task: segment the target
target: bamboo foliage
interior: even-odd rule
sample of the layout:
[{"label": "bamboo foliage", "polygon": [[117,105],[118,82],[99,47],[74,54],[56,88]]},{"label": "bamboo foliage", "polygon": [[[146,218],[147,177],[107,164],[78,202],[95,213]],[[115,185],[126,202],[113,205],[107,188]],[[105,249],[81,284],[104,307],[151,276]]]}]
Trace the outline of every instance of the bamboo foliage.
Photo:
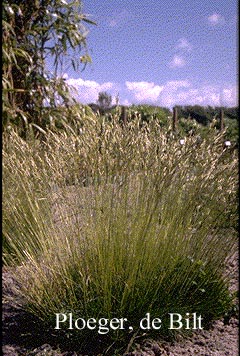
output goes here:
[{"label": "bamboo foliage", "polygon": [[[70,64],[76,70],[81,65],[85,66],[91,59],[87,53],[86,38],[88,32],[83,22],[95,24],[82,13],[82,4],[78,1],[67,2],[62,0],[46,0],[29,2],[25,1],[11,0],[3,2],[3,86],[3,129],[10,124],[15,124],[22,135],[31,123],[38,127],[44,127],[44,106],[56,107],[58,101],[66,104],[68,89],[63,80],[59,79],[64,66]],[[53,73],[48,72],[46,68],[46,58],[53,62]],[[75,57],[74,54],[84,51],[83,55]],[[74,55],[69,57],[69,48]]]}]

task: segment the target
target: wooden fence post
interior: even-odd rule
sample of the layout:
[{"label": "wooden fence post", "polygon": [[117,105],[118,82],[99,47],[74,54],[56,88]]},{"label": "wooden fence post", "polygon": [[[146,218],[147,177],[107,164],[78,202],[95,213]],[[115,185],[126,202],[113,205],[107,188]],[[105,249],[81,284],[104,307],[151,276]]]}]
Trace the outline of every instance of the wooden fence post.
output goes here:
[{"label": "wooden fence post", "polygon": [[121,120],[124,126],[126,125],[127,121],[127,111],[125,106],[122,106],[121,115]]},{"label": "wooden fence post", "polygon": [[177,131],[176,130],[177,125],[178,117],[177,107],[174,107],[173,110],[173,131]]},{"label": "wooden fence post", "polygon": [[220,131],[223,131],[224,127],[224,111],[221,107],[220,114]]}]

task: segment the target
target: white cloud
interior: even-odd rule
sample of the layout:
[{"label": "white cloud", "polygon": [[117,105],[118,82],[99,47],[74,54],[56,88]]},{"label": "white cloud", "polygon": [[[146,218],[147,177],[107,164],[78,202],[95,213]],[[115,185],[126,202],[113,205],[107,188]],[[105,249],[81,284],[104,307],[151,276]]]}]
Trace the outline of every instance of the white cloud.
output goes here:
[{"label": "white cloud", "polygon": [[171,108],[176,105],[200,105],[204,106],[208,105],[215,106],[226,106],[230,107],[238,105],[237,91],[237,85],[203,85],[200,86],[187,80],[176,80],[168,81],[160,85],[156,83],[143,81],[139,82],[135,82],[125,81],[125,87],[121,88],[120,84],[110,82],[106,82],[101,84],[95,81],[69,78],[65,81],[77,90],[73,94],[78,101],[84,104],[92,103],[97,101],[99,92],[106,91],[112,96],[113,100],[116,95],[116,93],[120,91],[120,104],[128,106],[134,103],[151,103],[157,105]]},{"label": "white cloud", "polygon": [[174,85],[172,84],[175,82],[167,82],[163,90],[159,99],[159,105],[163,106],[172,107],[176,105],[197,105],[208,106],[206,105],[215,106],[237,106],[237,90],[236,86],[230,86],[223,88],[218,87],[220,86],[207,86],[193,87],[187,80],[185,84],[184,81],[176,81]]},{"label": "white cloud", "polygon": [[238,91],[236,86],[230,86],[228,87],[223,89],[222,92],[221,99],[222,103],[221,105],[233,106],[237,106],[238,104]]},{"label": "white cloud", "polygon": [[131,103],[128,99],[124,99],[120,104],[126,106],[130,106],[131,104]]},{"label": "white cloud", "polygon": [[66,73],[65,72],[62,76],[63,79],[67,80],[69,77],[70,76]]},{"label": "white cloud", "polygon": [[152,82],[143,82],[145,81],[139,82],[130,82],[126,81],[125,83],[128,90],[129,90],[133,93],[136,100],[140,102],[143,101],[149,101],[153,102],[157,100],[159,96],[159,95],[163,89],[163,86],[156,85]]},{"label": "white cloud", "polygon": [[165,86],[165,88],[167,88],[173,91],[177,90],[179,88],[186,87],[184,88],[191,86],[190,82],[187,80],[177,80],[175,81],[168,81]]},{"label": "white cloud", "polygon": [[169,64],[170,68],[180,68],[185,66],[186,65],[186,61],[185,60],[182,56],[178,55],[174,55],[173,59],[171,60]]},{"label": "white cloud", "polygon": [[185,38],[180,38],[178,41],[178,43],[175,48],[175,49],[183,51],[187,51],[188,52],[192,50],[192,46],[189,41]]},{"label": "white cloud", "polygon": [[84,82],[84,80],[80,78],[76,79],[70,78],[66,80],[67,84],[75,88],[73,92],[74,97],[78,100],[83,103],[87,103],[96,102],[98,98],[98,93],[102,91],[107,91],[113,89],[114,89],[114,83],[108,82],[101,84],[95,81],[85,80]]},{"label": "white cloud", "polygon": [[159,99],[159,101],[158,105],[166,107],[173,107],[175,104],[176,106],[176,98],[179,93],[183,93],[184,88],[189,88],[191,85],[189,81],[187,80],[176,80],[174,81],[168,81],[164,86],[163,90]]},{"label": "white cloud", "polygon": [[209,88],[201,87],[203,88],[194,89],[190,89],[184,92],[179,92],[176,97],[176,100],[180,103],[184,105],[186,104],[191,105],[208,105],[217,106],[219,105],[220,93],[216,92],[216,88]]},{"label": "white cloud", "polygon": [[211,15],[207,18],[209,23],[212,25],[214,25],[214,26],[219,24],[223,24],[225,21],[224,17],[221,14],[215,13]]},{"label": "white cloud", "polygon": [[117,13],[112,17],[108,19],[108,25],[111,27],[115,27],[123,24],[126,23],[131,16],[131,13],[125,9],[118,13]]},{"label": "white cloud", "polygon": [[[167,107],[171,108],[176,105],[198,105],[205,106],[209,105],[214,106],[237,106],[237,90],[236,86],[225,86],[225,87],[205,85],[197,87],[187,80],[167,81],[164,85],[158,85],[151,82],[126,82],[127,89],[133,94],[134,98],[133,102],[148,102],[150,101],[156,105]],[[126,101],[129,105],[129,101]]]},{"label": "white cloud", "polygon": [[117,26],[118,22],[116,19],[113,19],[109,20],[109,25],[110,27],[114,27]]}]

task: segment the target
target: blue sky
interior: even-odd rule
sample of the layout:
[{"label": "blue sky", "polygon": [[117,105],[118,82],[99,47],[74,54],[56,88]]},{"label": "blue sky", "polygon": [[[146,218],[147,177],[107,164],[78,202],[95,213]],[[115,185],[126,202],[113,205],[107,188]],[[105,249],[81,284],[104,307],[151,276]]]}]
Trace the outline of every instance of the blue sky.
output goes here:
[{"label": "blue sky", "polygon": [[113,96],[113,104],[118,93],[121,103],[125,105],[138,104],[149,104],[163,106],[171,108],[175,105],[192,105],[196,104],[217,106],[221,105],[232,106],[237,105],[237,27],[238,15],[237,1],[233,0],[224,1],[196,0],[144,0],[140,1],[130,0],[112,0],[108,1],[90,0],[83,0],[83,11],[91,19],[97,22],[97,26],[89,26],[88,49],[92,59],[92,64],[88,65],[84,71],[75,72],[69,69],[65,74],[68,83],[76,87],[78,100],[83,103],[96,102],[99,91],[106,91]]}]

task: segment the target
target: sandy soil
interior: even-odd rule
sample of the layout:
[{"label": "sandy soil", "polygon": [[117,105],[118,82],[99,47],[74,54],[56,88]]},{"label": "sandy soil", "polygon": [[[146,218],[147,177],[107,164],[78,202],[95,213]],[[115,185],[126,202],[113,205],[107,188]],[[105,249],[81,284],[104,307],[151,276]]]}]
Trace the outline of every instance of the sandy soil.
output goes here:
[{"label": "sandy soil", "polygon": [[[34,318],[30,318],[24,311],[14,308],[13,303],[17,297],[13,293],[11,288],[15,282],[12,276],[11,270],[3,268],[3,311],[2,315],[3,325],[2,333],[3,347],[3,355],[10,356],[22,356],[26,355],[35,356],[78,356],[83,355],[76,351],[65,350],[64,343],[57,349],[52,345],[55,345],[54,338],[50,330],[43,331]],[[238,335],[238,313],[234,312],[224,319],[215,321],[208,330],[200,330],[192,335],[190,338],[183,338],[179,335],[178,340],[172,343],[162,340],[145,340],[140,344],[134,343],[134,351],[125,352],[124,356],[178,356],[182,355],[189,356],[195,355],[204,356],[236,356],[239,354]],[[236,253],[232,259],[228,262],[227,269],[231,276],[230,290],[234,291],[238,290],[238,254]],[[13,298],[11,303],[9,296]]]}]

